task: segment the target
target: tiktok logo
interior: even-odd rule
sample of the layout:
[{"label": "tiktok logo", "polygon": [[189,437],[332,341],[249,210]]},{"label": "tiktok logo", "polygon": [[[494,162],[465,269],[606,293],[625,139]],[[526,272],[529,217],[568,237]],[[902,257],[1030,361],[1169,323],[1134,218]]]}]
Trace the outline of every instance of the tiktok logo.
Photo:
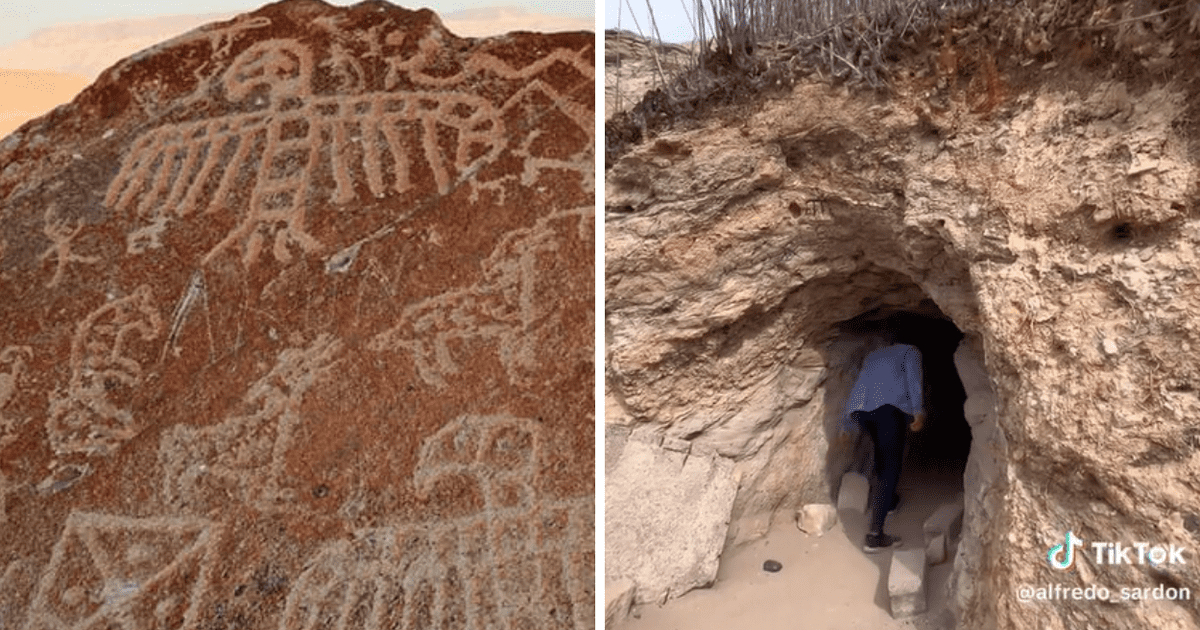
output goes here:
[{"label": "tiktok logo", "polygon": [[1072,531],[1068,531],[1065,536],[1065,543],[1050,548],[1047,554],[1047,560],[1051,567],[1058,570],[1066,570],[1074,563],[1074,547],[1082,545],[1082,541],[1074,536]]}]

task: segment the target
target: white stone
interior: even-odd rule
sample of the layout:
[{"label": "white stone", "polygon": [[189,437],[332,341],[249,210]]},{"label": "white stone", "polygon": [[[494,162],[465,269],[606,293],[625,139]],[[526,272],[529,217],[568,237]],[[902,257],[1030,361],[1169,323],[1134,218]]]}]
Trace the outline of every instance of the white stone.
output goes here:
[{"label": "white stone", "polygon": [[837,511],[834,505],[828,504],[808,504],[797,511],[796,518],[797,527],[806,534],[820,536],[832,528],[837,521]]},{"label": "white stone", "polygon": [[926,557],[927,563],[931,566],[939,564],[946,560],[947,550],[947,544],[945,534],[939,534],[926,544]]},{"label": "white stone", "polygon": [[734,500],[738,487],[733,474],[734,462],[716,455],[705,457],[666,450],[655,444],[630,438],[625,444],[618,462],[605,480],[605,579],[630,579],[636,584],[635,603],[661,602],[668,597],[677,597],[696,587],[707,586],[715,580],[720,555],[726,539]]},{"label": "white stone", "polygon": [[930,542],[939,535],[945,535],[947,539],[954,539],[961,530],[964,507],[964,494],[960,493],[952,500],[942,504],[924,521],[923,530],[926,543]]},{"label": "white stone", "polygon": [[892,617],[898,619],[912,616],[926,611],[926,596],[924,586],[925,562],[925,549],[905,549],[893,552],[888,581],[888,586]]}]

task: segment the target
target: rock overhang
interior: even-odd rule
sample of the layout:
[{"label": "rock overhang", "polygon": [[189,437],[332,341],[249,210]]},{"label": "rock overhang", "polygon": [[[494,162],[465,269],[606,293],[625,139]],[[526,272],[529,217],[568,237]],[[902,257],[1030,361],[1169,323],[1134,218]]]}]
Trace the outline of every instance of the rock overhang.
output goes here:
[{"label": "rock overhang", "polygon": [[[966,475],[975,489],[1024,475],[1054,477],[1083,466],[1105,482],[1085,484],[1103,502],[1130,507],[1129,493],[1145,499],[1158,480],[1137,482],[1107,463],[1113,450],[1149,454],[1138,462],[1176,462],[1170,474],[1179,484],[1189,448],[1145,449],[1133,435],[1051,437],[1047,429],[1070,408],[1089,417],[1083,383],[1132,392],[1120,382],[1162,382],[1155,378],[1192,378],[1183,355],[1166,350],[1161,334],[1194,348],[1196,331],[1171,312],[1191,304],[1197,199],[1194,135],[1187,132],[1186,84],[1084,80],[1061,66],[1038,78],[1021,77],[1028,92],[981,116],[966,102],[938,110],[924,107],[919,95],[905,92],[882,99],[817,83],[797,85],[788,96],[765,98],[736,115],[691,121],[700,130],[664,132],[609,165],[606,203],[610,375],[628,416],[674,435],[693,413],[705,416],[704,430],[686,433],[696,444],[717,433],[774,425],[790,405],[785,395],[748,397],[744,385],[782,373],[797,345],[810,346],[833,323],[871,309],[871,300],[896,289],[884,280],[861,292],[850,279],[876,266],[935,303],[968,337],[970,356],[959,369],[986,374],[966,387],[981,394],[966,402],[977,440],[1010,460],[979,456]],[[978,526],[1045,529],[1068,518],[1077,495],[1042,496],[1023,490],[1015,498],[989,491],[973,509]],[[1150,526],[1131,511],[1109,513],[1102,531]],[[750,459],[770,450],[749,436],[725,452]],[[988,608],[965,577],[959,584],[964,611]],[[1185,518],[1170,490],[1157,497],[1158,513]],[[1142,402],[1168,414],[1177,434],[1185,416],[1166,411],[1152,394]],[[804,291],[824,278],[837,287],[822,298]],[[969,554],[999,553],[979,540],[965,546]],[[1134,91],[1151,104],[1137,110],[1126,95]],[[750,409],[758,419],[725,425]],[[730,355],[729,330],[744,335]],[[1048,471],[1035,451],[1061,463]],[[716,177],[723,160],[727,156],[730,168]],[[1072,77],[1056,84],[1056,71]],[[979,413],[994,415],[979,426]]]}]

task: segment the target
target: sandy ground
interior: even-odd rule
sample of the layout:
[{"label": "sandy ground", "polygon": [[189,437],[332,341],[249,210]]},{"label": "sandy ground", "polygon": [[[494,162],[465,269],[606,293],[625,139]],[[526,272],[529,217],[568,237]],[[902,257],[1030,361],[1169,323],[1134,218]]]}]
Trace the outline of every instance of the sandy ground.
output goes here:
[{"label": "sandy ground", "polygon": [[[891,558],[891,553],[865,554],[861,548],[866,528],[866,517],[854,515],[843,519],[822,537],[804,535],[789,519],[779,519],[765,538],[727,552],[721,560],[717,581],[711,588],[695,590],[663,606],[644,605],[634,610],[635,616],[620,626],[621,630],[727,630],[731,628],[753,628],[757,630],[886,630],[901,629],[936,630],[945,622],[944,593],[952,562],[927,568],[926,583],[929,610],[924,614],[905,620],[893,620],[890,615],[886,580]],[[940,503],[962,490],[961,469],[919,470],[914,467],[901,477],[902,506],[885,522],[885,532],[902,537],[902,547],[923,543],[922,522]],[[761,567],[767,558],[781,562],[784,568],[778,573],[766,573]]]}]

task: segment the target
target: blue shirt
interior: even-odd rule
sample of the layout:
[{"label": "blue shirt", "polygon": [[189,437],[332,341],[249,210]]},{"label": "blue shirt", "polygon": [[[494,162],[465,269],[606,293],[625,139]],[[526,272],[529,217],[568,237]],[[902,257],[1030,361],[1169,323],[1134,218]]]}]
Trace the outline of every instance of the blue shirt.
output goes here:
[{"label": "blue shirt", "polygon": [[871,411],[889,403],[912,416],[923,410],[922,381],[922,361],[920,351],[912,345],[897,344],[876,349],[867,356],[848,401],[844,415],[847,419],[853,411]]}]

